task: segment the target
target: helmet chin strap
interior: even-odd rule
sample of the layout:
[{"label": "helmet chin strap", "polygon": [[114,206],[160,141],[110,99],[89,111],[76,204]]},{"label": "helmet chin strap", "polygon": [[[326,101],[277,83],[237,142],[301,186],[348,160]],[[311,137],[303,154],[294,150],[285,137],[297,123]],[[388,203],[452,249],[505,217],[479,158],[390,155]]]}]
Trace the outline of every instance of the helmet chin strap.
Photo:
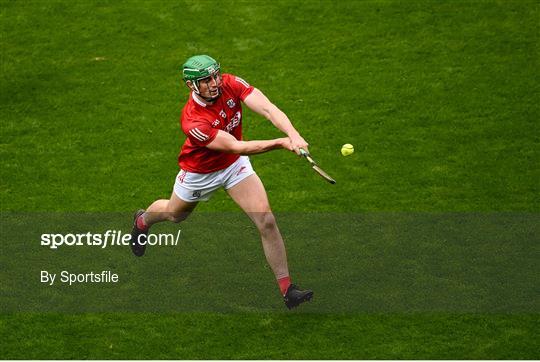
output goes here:
[{"label": "helmet chin strap", "polygon": [[196,94],[201,98],[207,102],[212,103],[218,99],[221,95],[222,94],[221,87],[218,88],[218,93],[216,96],[212,97],[204,97],[201,93],[198,87],[194,82],[193,84],[193,89]]}]

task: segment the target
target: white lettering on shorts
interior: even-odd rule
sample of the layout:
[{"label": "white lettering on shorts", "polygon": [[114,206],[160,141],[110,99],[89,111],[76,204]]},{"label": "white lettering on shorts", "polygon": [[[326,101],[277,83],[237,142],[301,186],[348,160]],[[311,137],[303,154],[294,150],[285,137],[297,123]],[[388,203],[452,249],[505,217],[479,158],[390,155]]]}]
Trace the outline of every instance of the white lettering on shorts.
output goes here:
[{"label": "white lettering on shorts", "polygon": [[238,172],[236,174],[237,176],[241,174],[241,173],[246,171],[246,166],[242,166]]},{"label": "white lettering on shorts", "polygon": [[185,170],[181,170],[181,171],[177,178],[180,183],[183,183],[187,172]]}]

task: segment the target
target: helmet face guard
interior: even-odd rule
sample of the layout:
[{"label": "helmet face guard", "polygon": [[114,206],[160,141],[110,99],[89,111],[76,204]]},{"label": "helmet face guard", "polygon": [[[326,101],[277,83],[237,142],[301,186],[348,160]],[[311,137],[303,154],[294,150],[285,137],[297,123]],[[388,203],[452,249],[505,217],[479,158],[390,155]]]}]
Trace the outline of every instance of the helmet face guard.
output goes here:
[{"label": "helmet face guard", "polygon": [[[208,79],[214,80],[218,85],[221,81],[221,74],[219,69],[216,71],[212,72],[209,76],[197,79],[191,81],[193,85],[195,92],[199,95],[200,95],[200,91],[199,86],[201,81],[205,81]],[[218,92],[221,92],[220,88]]]},{"label": "helmet face guard", "polygon": [[[183,66],[183,79],[185,82],[190,81],[196,94],[200,95],[200,81],[210,78],[218,83],[221,81],[220,64],[215,60],[209,56],[205,55],[197,55],[189,58]],[[222,93],[220,88],[217,95],[205,100],[211,101],[218,97]]]}]

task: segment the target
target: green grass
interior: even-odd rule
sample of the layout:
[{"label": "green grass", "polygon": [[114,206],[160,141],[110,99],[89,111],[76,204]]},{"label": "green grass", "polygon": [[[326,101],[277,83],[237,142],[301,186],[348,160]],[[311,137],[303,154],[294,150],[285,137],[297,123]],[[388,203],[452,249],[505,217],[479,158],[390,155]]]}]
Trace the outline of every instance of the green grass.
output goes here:
[{"label": "green grass", "polygon": [[[536,1],[328,1],[216,2],[12,1],[2,0],[0,8],[1,80],[0,204],[2,213],[46,211],[130,212],[170,193],[177,170],[176,156],[184,139],[177,120],[188,93],[180,78],[180,65],[194,53],[207,53],[219,59],[225,71],[238,74],[267,94],[290,118],[309,143],[319,163],[338,181],[334,187],[323,183],[303,162],[287,152],[274,152],[252,157],[252,163],[265,183],[273,209],[280,212],[372,213],[386,211],[444,213],[540,212],[539,35],[540,4]],[[0,319],[3,358],[338,358],[346,359],[401,358],[465,359],[520,358],[538,359],[538,314],[449,313],[389,314],[350,313],[344,315],[296,313],[178,314],[76,314],[4,313]],[[244,132],[247,139],[278,137],[280,133],[260,117],[246,111]],[[199,212],[238,210],[222,191],[210,203],[199,205]],[[338,154],[341,144],[352,143],[358,152],[345,159]],[[300,280],[324,278],[324,272],[311,276],[291,266]],[[310,257],[310,250],[292,249],[291,260]],[[380,238],[380,251],[388,250],[392,240]]]},{"label": "green grass", "polygon": [[141,314],[135,315],[117,314],[67,315],[48,314],[3,317],[2,327],[17,330],[17,334],[5,334],[3,358],[11,358],[88,359],[282,359],[481,359],[486,358],[507,359],[534,358],[538,349],[538,333],[533,316],[475,315],[327,315],[246,314],[242,315],[204,314],[179,315]]}]

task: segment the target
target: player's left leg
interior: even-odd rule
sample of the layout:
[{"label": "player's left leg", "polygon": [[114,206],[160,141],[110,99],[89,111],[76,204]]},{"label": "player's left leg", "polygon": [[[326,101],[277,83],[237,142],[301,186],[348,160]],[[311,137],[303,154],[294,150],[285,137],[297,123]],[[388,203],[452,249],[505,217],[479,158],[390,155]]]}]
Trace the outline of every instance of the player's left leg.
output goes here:
[{"label": "player's left leg", "polygon": [[233,186],[226,190],[231,197],[253,221],[260,233],[264,252],[268,263],[272,269],[280,287],[281,292],[285,299],[285,303],[289,309],[295,307],[301,303],[311,299],[313,294],[312,290],[301,290],[291,283],[289,275],[285,245],[274,216],[271,210],[265,188],[257,174],[254,173]]},{"label": "player's left leg", "polygon": [[231,197],[253,221],[260,233],[266,258],[277,279],[289,276],[286,252],[282,237],[270,207],[265,189],[260,179],[256,174],[252,174],[242,181],[226,191]]}]

